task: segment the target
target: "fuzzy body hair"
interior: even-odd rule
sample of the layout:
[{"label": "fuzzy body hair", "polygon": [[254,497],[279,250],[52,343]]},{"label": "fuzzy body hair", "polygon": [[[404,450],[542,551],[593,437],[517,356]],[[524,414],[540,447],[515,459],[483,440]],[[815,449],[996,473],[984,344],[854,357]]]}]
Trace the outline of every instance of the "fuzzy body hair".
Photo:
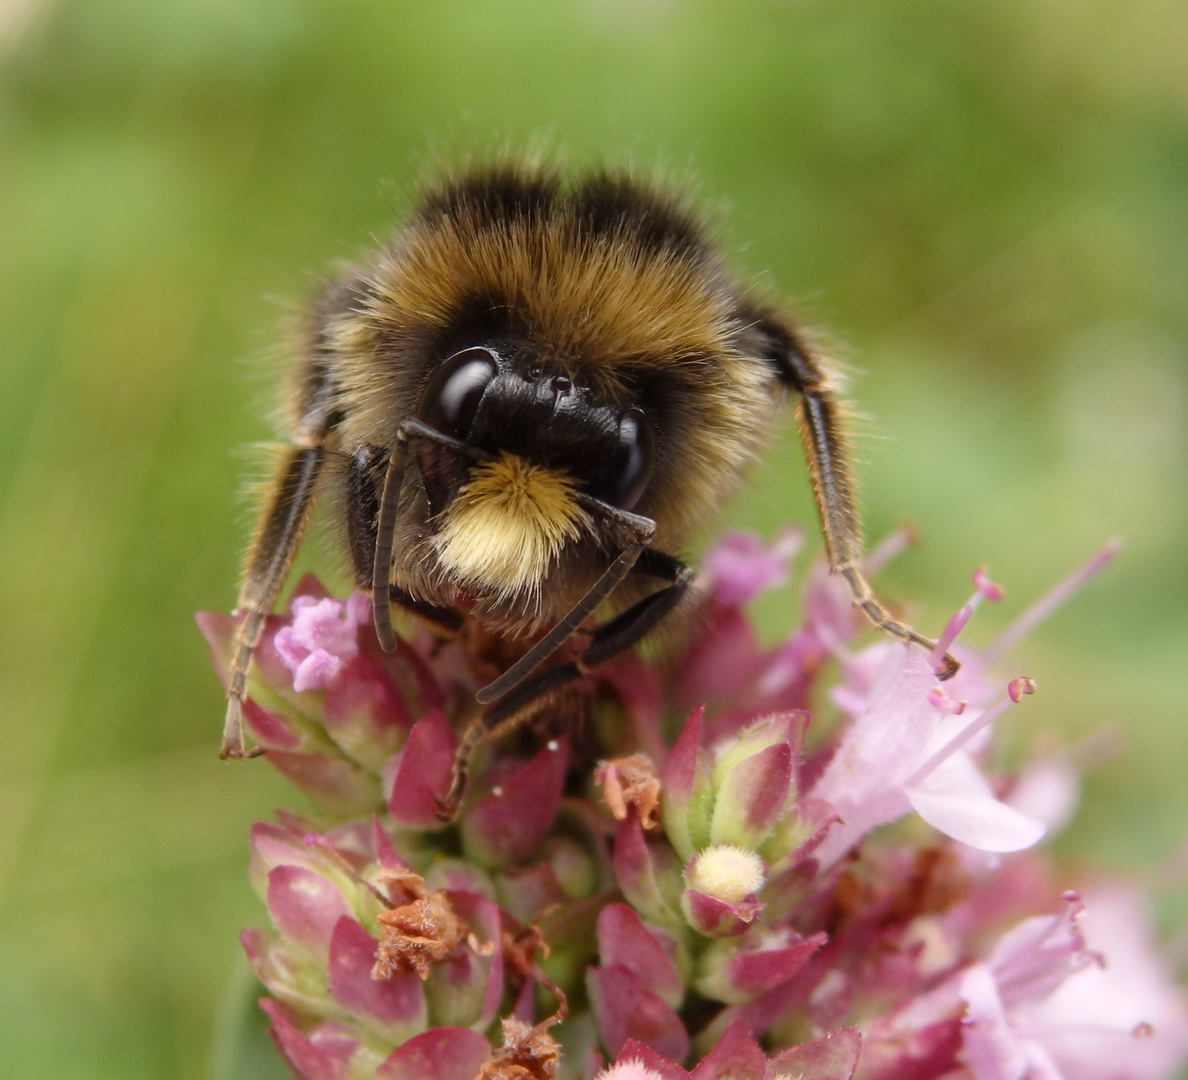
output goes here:
[{"label": "fuzzy body hair", "polygon": [[[400,423],[414,415],[434,368],[455,351],[490,339],[514,339],[546,370],[566,376],[609,404],[637,404],[655,430],[655,471],[635,511],[656,521],[655,547],[676,552],[712,517],[764,441],[781,394],[753,327],[769,310],[754,303],[728,273],[694,212],[681,201],[622,174],[595,173],[568,184],[549,169],[506,165],[464,174],[429,191],[401,230],[371,264],[357,268],[324,296],[313,322],[314,361],[330,368],[339,416],[330,448],[350,454],[357,446],[392,446]],[[568,607],[605,565],[605,553],[572,505],[558,494],[572,479],[519,472],[519,486],[491,484],[492,475],[473,477],[451,510],[432,521],[424,494],[406,484],[397,524],[393,580],[411,594],[432,603],[466,602],[489,622],[508,629],[543,625]]]}]

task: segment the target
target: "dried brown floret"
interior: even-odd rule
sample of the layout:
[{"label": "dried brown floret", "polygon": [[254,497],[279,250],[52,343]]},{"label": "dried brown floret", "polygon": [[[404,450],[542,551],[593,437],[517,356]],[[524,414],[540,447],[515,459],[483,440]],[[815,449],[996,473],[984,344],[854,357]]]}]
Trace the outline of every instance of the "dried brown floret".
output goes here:
[{"label": "dried brown floret", "polygon": [[376,875],[382,884],[395,884],[413,898],[410,902],[393,907],[380,913],[378,919],[382,927],[380,944],[377,949],[372,974],[373,979],[388,979],[412,970],[422,979],[426,979],[432,965],[447,958],[468,936],[468,925],[455,911],[445,891],[427,889],[422,878],[411,871],[385,870]]},{"label": "dried brown floret", "polygon": [[563,1055],[560,1046],[546,1030],[557,1018],[552,1018],[540,1024],[530,1025],[513,1017],[502,1019],[504,1044],[481,1069],[475,1080],[553,1080]]},{"label": "dried brown floret", "polygon": [[595,773],[595,780],[601,786],[604,799],[616,820],[625,820],[631,808],[635,808],[644,831],[653,831],[659,828],[659,805],[660,781],[654,764],[646,754],[635,754],[600,763]]}]

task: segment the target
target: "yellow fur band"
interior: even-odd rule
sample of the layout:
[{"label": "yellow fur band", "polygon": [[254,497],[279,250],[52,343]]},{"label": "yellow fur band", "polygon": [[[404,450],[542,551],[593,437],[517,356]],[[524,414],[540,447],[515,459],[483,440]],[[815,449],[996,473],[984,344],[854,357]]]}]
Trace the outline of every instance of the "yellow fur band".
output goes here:
[{"label": "yellow fur band", "polygon": [[498,458],[475,467],[468,482],[461,489],[445,513],[445,519],[433,542],[443,569],[464,586],[481,593],[497,593],[504,600],[537,593],[557,555],[567,545],[575,541],[592,522],[575,500],[573,481],[563,473],[535,465],[507,452]]}]

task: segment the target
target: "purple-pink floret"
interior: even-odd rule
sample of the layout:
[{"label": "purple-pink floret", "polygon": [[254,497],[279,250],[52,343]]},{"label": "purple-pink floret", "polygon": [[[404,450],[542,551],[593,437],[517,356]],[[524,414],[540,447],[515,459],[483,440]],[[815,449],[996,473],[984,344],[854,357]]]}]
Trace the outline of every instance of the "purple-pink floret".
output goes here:
[{"label": "purple-pink floret", "polygon": [[[865,643],[845,585],[817,564],[803,582],[803,623],[784,641],[764,647],[743,609],[758,593],[784,583],[801,536],[789,530],[770,544],[733,532],[705,556],[700,609],[662,665],[624,655],[587,677],[584,709],[567,696],[537,717],[530,737],[482,746],[458,820],[441,820],[456,748],[493,663],[462,639],[443,643],[414,628],[391,655],[378,649],[366,595],[333,600],[312,577],[299,583],[287,617],[270,617],[251,681],[244,719],[267,759],[309,797],[317,811],[254,826],[250,878],[267,907],[272,929],[244,931],[241,942],[262,985],[273,1039],[294,1073],[309,1080],[995,1080],[1171,1080],[1188,1062],[1188,1001],[1161,959],[1137,891],[1114,884],[1061,893],[1061,871],[1035,847],[1073,814],[1080,786],[1069,755],[1052,753],[1009,774],[993,767],[992,726],[1037,690],[1032,678],[997,666],[1009,647],[1099,570],[1118,549],[1111,543],[979,652],[957,640],[983,602],[1004,597],[983,567],[973,574],[974,591],[940,636],[963,663],[955,679],[937,682],[934,656],[886,639]],[[223,671],[230,655],[235,619],[205,614],[198,620]],[[900,532],[872,553],[869,572],[909,542]]]},{"label": "purple-pink floret", "polygon": [[787,529],[771,545],[765,545],[756,535],[740,531],[727,532],[704,558],[701,585],[719,605],[729,608],[739,608],[763,591],[783,585],[788,579],[790,560],[802,543],[802,533],[797,529]]},{"label": "purple-pink floret", "polygon": [[277,631],[274,641],[276,649],[292,673],[293,690],[326,689],[345,662],[358,656],[357,629],[371,619],[371,606],[367,596],[355,592],[344,602],[325,597],[296,596],[291,605],[291,622]]}]

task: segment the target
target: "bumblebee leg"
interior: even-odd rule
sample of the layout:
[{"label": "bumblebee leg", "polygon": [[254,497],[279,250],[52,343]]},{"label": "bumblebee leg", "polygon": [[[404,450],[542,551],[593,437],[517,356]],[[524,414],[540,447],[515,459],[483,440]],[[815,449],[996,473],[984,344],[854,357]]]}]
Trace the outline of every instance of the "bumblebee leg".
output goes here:
[{"label": "bumblebee leg", "polygon": [[476,748],[484,739],[508,732],[528,718],[531,706],[562,687],[589,673],[594,668],[635,645],[657,626],[682,600],[695,576],[693,571],[674,557],[646,548],[636,564],[636,571],[670,581],[668,586],[644,598],[622,613],[590,631],[591,641],[584,651],[571,661],[548,668],[526,679],[473,722],[465,732],[455,754],[449,791],[441,803],[439,817],[450,821],[456,814],[463,798],[468,780],[470,762]]},{"label": "bumblebee leg", "polygon": [[[383,448],[366,444],[356,450],[347,468],[345,511],[348,541],[354,566],[356,586],[363,590],[372,590],[380,511],[380,495],[386,480],[389,456]],[[463,621],[461,615],[452,609],[440,607],[415,598],[395,584],[389,584],[389,600],[450,635],[458,633]]]},{"label": "bumblebee leg", "polygon": [[[272,485],[272,495],[251,546],[237,605],[244,616],[236,631],[228,677],[227,708],[220,754],[221,759],[257,756],[261,750],[246,750],[243,727],[243,708],[248,674],[267,619],[284,582],[306,524],[325,459],[325,444],[339,419],[335,403],[335,390],[319,333],[314,334],[300,375],[293,445],[278,465]],[[336,303],[346,302],[342,297],[330,296],[324,300],[326,317]]]},{"label": "bumblebee leg", "polygon": [[242,716],[247,676],[267,619],[285,579],[307,520],[324,459],[324,448],[319,445],[290,449],[277,473],[273,497],[251,549],[251,556],[236,606],[244,615],[233,640],[232,659],[228,677],[227,706],[220,756],[224,759],[257,756],[261,749],[248,750],[245,745]]},{"label": "bumblebee leg", "polygon": [[[379,644],[384,651],[393,651],[396,646],[395,632],[391,624],[390,602],[403,594],[402,589],[394,592],[390,579],[395,537],[396,518],[411,444],[416,441],[430,441],[463,458],[471,460],[486,460],[489,455],[436,431],[418,419],[411,419],[401,423],[397,431],[396,444],[382,468],[383,479],[371,529],[371,563],[366,568],[372,593],[373,621]],[[425,605],[426,611],[443,613],[447,610]],[[367,462],[359,468],[373,468],[375,463]]]},{"label": "bumblebee leg", "polygon": [[431,624],[440,631],[451,636],[457,634],[464,624],[464,617],[456,610],[435,605],[414,598],[398,586],[393,584],[388,587],[390,600],[425,621]]},{"label": "bumblebee leg", "polygon": [[[831,570],[845,580],[854,603],[875,627],[900,639],[934,650],[937,643],[892,617],[871,589],[862,569],[864,554],[854,488],[839,408],[829,391],[825,374],[808,351],[799,347],[785,329],[768,324],[761,325],[771,346],[771,357],[783,382],[802,396],[797,409],[797,419],[810,471],[812,485]],[[946,652],[936,675],[942,680],[953,677],[960,664]]]}]

